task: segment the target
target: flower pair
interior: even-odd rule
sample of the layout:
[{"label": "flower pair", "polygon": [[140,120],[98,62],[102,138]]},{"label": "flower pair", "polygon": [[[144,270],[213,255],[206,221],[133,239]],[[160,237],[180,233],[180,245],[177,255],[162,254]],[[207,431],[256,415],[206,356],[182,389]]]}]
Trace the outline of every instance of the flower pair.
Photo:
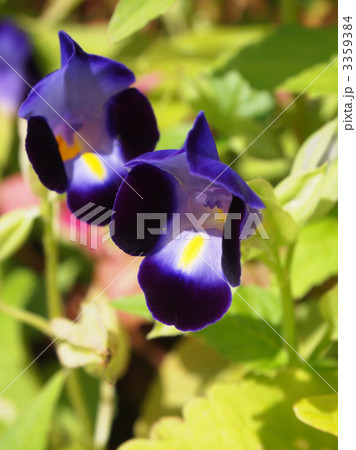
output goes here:
[{"label": "flower pair", "polygon": [[86,54],[66,33],[60,32],[62,67],[44,79],[36,86],[20,109],[20,115],[28,120],[27,153],[41,181],[50,189],[60,192],[67,191],[67,199],[70,210],[76,214],[89,202],[113,210],[111,224],[112,240],[127,254],[145,256],[141,264],[138,279],[153,317],[162,322],[184,331],[200,329],[219,320],[231,305],[231,286],[240,285],[240,238],[248,213],[264,207],[262,201],[232,169],[220,162],[214,140],[203,112],[199,114],[181,150],[152,151],[158,139],[158,131],[153,113],[147,99],[137,90],[129,87],[134,80],[133,74],[122,64],[97,56]]}]

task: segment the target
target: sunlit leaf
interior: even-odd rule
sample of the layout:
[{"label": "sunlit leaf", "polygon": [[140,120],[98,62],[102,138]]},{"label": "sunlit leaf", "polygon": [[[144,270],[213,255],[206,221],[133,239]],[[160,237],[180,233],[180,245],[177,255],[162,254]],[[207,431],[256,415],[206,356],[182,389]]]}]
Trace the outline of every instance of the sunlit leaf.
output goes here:
[{"label": "sunlit leaf", "polygon": [[295,158],[291,171],[291,175],[295,175],[307,172],[316,168],[327,162],[335,160],[337,156],[337,120],[335,119],[325,125],[309,137],[300,148]]},{"label": "sunlit leaf", "polygon": [[328,217],[317,222],[306,225],[301,229],[297,243],[291,269],[291,281],[293,298],[301,298],[314,286],[319,285],[332,276],[337,274],[337,222],[336,218]]},{"label": "sunlit leaf", "polygon": [[135,315],[139,316],[148,320],[152,320],[152,316],[147,307],[145,299],[144,294],[138,294],[132,296],[120,298],[111,301],[110,304],[111,306],[119,311],[121,311]]},{"label": "sunlit leaf", "polygon": [[185,333],[172,326],[166,325],[160,322],[155,321],[153,329],[150,331],[146,337],[148,339],[152,339],[162,337],[167,337],[180,335]]},{"label": "sunlit leaf", "polygon": [[[319,303],[316,299],[310,298],[308,301],[302,302],[296,307],[295,314],[298,333],[298,351],[301,356],[307,360],[315,359],[315,352],[325,341],[327,346],[330,341],[329,336],[329,326],[320,312]],[[316,357],[318,360],[318,355]]]},{"label": "sunlit leaf", "polygon": [[286,178],[277,186],[275,191],[279,202],[283,207],[293,218],[298,224],[303,224],[312,216],[315,211],[321,196],[324,178],[327,167],[325,163],[323,166],[304,173],[290,176]]},{"label": "sunlit leaf", "polygon": [[208,386],[215,381],[236,381],[243,377],[244,369],[233,364],[221,356],[211,347],[202,340],[192,335],[178,341],[174,348],[167,354],[158,368],[158,372],[148,391],[141,409],[140,417],[135,425],[135,435],[141,437],[149,435],[149,429],[154,422],[164,415],[179,415],[184,404],[196,396],[204,394]]},{"label": "sunlit leaf", "polygon": [[224,448],[254,450],[261,446],[257,433],[241,405],[237,388],[232,385],[216,385],[209,390],[206,398],[196,398],[183,407],[183,420],[178,417],[166,417],[157,422],[151,432],[152,442],[140,439],[130,441],[119,448],[122,450],[168,449],[178,450],[183,448],[193,450],[200,448],[209,449]]},{"label": "sunlit leaf", "polygon": [[[7,344],[0,346],[0,359],[5,370],[0,370],[0,392],[8,388],[0,397],[11,404],[16,414],[27,406],[28,402],[32,400],[38,388],[38,384],[33,369],[29,368],[21,377],[21,382],[10,385],[19,374],[28,364],[30,360],[22,334],[22,325],[17,321],[11,317],[0,312],[0,342]],[[35,273],[27,269],[16,268],[11,271],[11,273],[3,277],[1,289],[1,300],[5,303],[18,308],[24,308],[34,293],[38,281]]]},{"label": "sunlit leaf", "polygon": [[0,438],[0,447],[4,449],[21,450],[45,450],[48,446],[48,436],[50,429],[53,412],[62,390],[65,379],[65,373],[59,372],[51,378],[33,402],[18,418],[14,423]]},{"label": "sunlit leaf", "polygon": [[338,63],[335,59],[337,55],[333,54],[329,60],[319,64],[314,65],[311,67],[304,70],[296,75],[289,78],[280,84],[277,89],[285,90],[294,93],[299,93],[308,87],[307,92],[308,95],[317,96],[328,94],[333,94],[337,95],[338,91]]},{"label": "sunlit leaf", "polygon": [[[234,305],[231,311],[218,322],[196,333],[197,336],[203,339],[223,356],[236,363],[244,363],[249,367],[261,370],[283,365],[286,361],[285,355],[282,349],[283,345],[281,338],[278,335],[263,319],[263,308],[259,304],[263,297],[261,294],[258,299],[251,299],[254,291],[245,290],[239,296],[239,289],[234,296]],[[269,323],[268,313],[265,320]],[[268,293],[265,297],[265,301],[268,301]],[[245,302],[249,303],[251,301],[250,308]],[[274,325],[277,329],[279,325]]]},{"label": "sunlit leaf", "polygon": [[242,285],[236,289],[236,292],[233,292],[233,299],[232,304],[227,314],[236,315],[241,315],[254,317],[257,318],[259,313],[267,322],[274,326],[277,326],[281,324],[282,316],[282,305],[279,294],[270,289],[262,288],[256,285]]},{"label": "sunlit leaf", "polygon": [[39,211],[38,207],[33,207],[29,208],[23,208],[11,211],[5,214],[0,217],[0,261],[2,261],[14,254],[26,241],[31,231],[34,219],[39,215]]},{"label": "sunlit leaf", "polygon": [[263,116],[273,108],[274,104],[274,100],[270,93],[266,91],[257,91],[251,88],[248,82],[237,72],[231,71],[220,77],[207,77],[191,80],[185,84],[184,96],[192,105],[197,111],[203,110],[214,129],[224,133],[234,135],[245,131],[245,127],[239,125],[239,121]]},{"label": "sunlit leaf", "polygon": [[331,395],[317,396],[300,399],[293,407],[295,413],[299,420],[319,430],[330,433],[337,436],[338,434],[338,400],[337,395]]},{"label": "sunlit leaf", "polygon": [[337,200],[338,196],[338,185],[337,140],[337,121],[333,120],[325,125],[319,130],[310,136],[301,147],[292,166],[291,175],[301,174],[308,171],[316,168],[323,164],[327,163],[326,171],[322,182],[320,195],[316,209],[313,214],[313,218],[320,218],[326,214],[333,206]]},{"label": "sunlit leaf", "polygon": [[111,39],[117,42],[129,36],[144,27],[149,22],[167,11],[173,4],[176,0],[120,0],[114,12],[109,25],[109,34]]},{"label": "sunlit leaf", "polygon": [[[330,62],[330,58],[337,52],[337,27],[309,28],[298,26],[279,27],[272,35],[266,37],[263,41],[245,48],[232,57],[229,62],[223,64],[217,71],[219,75],[234,69],[239,71],[256,89],[274,89],[280,86],[287,80],[311,68],[316,69],[308,77],[306,85],[302,89],[306,88],[327,66]],[[316,72],[321,68],[320,72]]]},{"label": "sunlit leaf", "polygon": [[[150,439],[134,439],[122,445],[119,450],[145,450],[186,449],[191,450],[199,448],[210,449],[222,448],[233,449],[250,449],[265,448],[292,449],[311,448],[315,450],[327,449],[332,450],[337,449],[337,439],[329,434],[324,434],[300,422],[295,416],[293,410],[293,404],[303,396],[330,394],[330,387],[314,374],[298,369],[286,369],[274,376],[248,376],[241,380],[241,374],[236,374],[235,383],[228,382],[213,384],[204,397],[192,400],[183,407],[183,417],[166,417],[158,421],[151,431]],[[331,380],[331,376],[322,372],[322,375],[333,384],[335,379]]]},{"label": "sunlit leaf", "polygon": [[338,286],[336,285],[330,290],[324,294],[320,300],[319,307],[322,314],[329,324],[330,328],[330,338],[333,340],[337,340],[338,336]]},{"label": "sunlit leaf", "polygon": [[242,245],[249,247],[251,246],[256,247],[263,248],[267,245],[273,245],[277,246],[292,243],[296,240],[298,233],[298,226],[287,211],[286,211],[279,205],[275,199],[275,194],[272,187],[266,180],[256,179],[249,183],[254,191],[258,194],[264,203],[266,208],[262,210],[263,221],[262,223],[263,227],[267,234],[268,239],[261,239],[262,233],[259,237],[259,230],[257,230],[257,235],[245,241],[242,241]]},{"label": "sunlit leaf", "polygon": [[277,201],[273,186],[267,181],[263,179],[256,179],[249,181],[248,184],[255,193],[266,198],[275,202]]}]

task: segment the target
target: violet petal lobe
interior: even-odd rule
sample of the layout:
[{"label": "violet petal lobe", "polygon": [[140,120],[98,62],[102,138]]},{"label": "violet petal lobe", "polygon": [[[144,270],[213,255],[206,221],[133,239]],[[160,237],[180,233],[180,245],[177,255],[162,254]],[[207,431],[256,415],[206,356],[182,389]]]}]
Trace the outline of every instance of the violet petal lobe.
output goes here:
[{"label": "violet petal lobe", "polygon": [[107,105],[107,119],[109,132],[114,139],[118,139],[121,153],[124,161],[128,161],[146,152],[151,152],[154,148],[159,138],[159,133],[156,120],[151,106],[147,98],[141,92],[134,88],[129,88],[110,98]]},{"label": "violet petal lobe", "polygon": [[[119,161],[115,159],[115,155],[102,155],[92,152],[86,152],[73,160],[65,163],[67,167],[67,172],[71,174],[67,192],[67,200],[68,206],[72,213],[81,220],[87,223],[91,223],[97,225],[105,225],[109,223],[116,194],[122,181],[128,172],[121,166]],[[91,214],[86,214],[86,206],[93,203],[98,209],[99,217],[96,217]]]},{"label": "violet petal lobe", "polygon": [[[146,255],[154,251],[157,251],[164,240],[165,236],[161,234],[156,234],[148,229],[159,229],[166,219],[167,221],[167,227],[176,208],[175,194],[175,190],[178,183],[170,174],[150,164],[140,164],[132,169],[122,183],[116,197],[113,209],[113,215],[111,225],[110,223],[111,236],[116,245],[127,253],[134,256],[141,255]],[[149,218],[149,214],[155,214],[154,218]],[[157,215],[162,218],[163,222],[161,222]]]},{"label": "violet petal lobe", "polygon": [[168,325],[173,325],[181,331],[196,331],[216,322],[224,315],[231,305],[231,290],[222,272],[220,264],[221,254],[221,237],[215,237],[205,240],[198,234],[189,240],[185,239],[187,233],[183,232],[180,239],[175,239],[171,241],[157,253],[146,257],[141,264],[138,276],[139,283],[145,294],[148,307],[155,319]]},{"label": "violet petal lobe", "polygon": [[30,161],[41,182],[49,189],[62,193],[66,191],[68,183],[66,172],[59,151],[58,144],[45,118],[41,117],[31,117],[28,122],[28,130],[26,140],[26,150]]}]

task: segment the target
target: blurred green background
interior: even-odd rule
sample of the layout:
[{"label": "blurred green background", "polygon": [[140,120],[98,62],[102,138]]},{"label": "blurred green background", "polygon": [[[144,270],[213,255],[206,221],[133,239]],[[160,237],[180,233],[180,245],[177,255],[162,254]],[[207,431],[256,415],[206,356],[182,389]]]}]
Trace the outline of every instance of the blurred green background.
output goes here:
[{"label": "blurred green background", "polygon": [[[148,96],[154,108],[161,134],[157,149],[180,148],[198,111],[204,110],[215,137],[221,160],[231,165],[262,197],[267,207],[264,224],[272,239],[266,247],[257,236],[243,243],[243,283],[238,292],[261,316],[257,315],[236,294],[230,312],[217,324],[195,334],[183,335],[152,322],[136,281],[138,263],[133,265],[126,277],[104,295],[112,301],[110,310],[126,337],[118,337],[119,351],[124,361],[116,375],[119,381],[107,389],[104,372],[88,370],[91,353],[68,384],[62,371],[53,345],[7,390],[8,385],[52,342],[43,332],[47,322],[34,326],[32,315],[47,317],[42,229],[36,180],[23,154],[25,125],[5,110],[0,110],[0,362],[0,408],[0,449],[115,449],[122,444],[124,449],[259,449],[337,449],[335,422],[337,375],[337,124],[337,26],[337,2],[333,0],[147,0],[94,0],[0,0],[0,19],[10,18],[29,35],[38,72],[42,77],[60,66],[58,31],[64,29],[87,51],[124,62],[137,76],[136,86]],[[107,242],[97,250],[89,249],[69,240],[68,212],[61,198],[58,214],[59,284],[67,318],[75,319],[82,302],[93,299],[132,259]],[[298,351],[320,376],[299,358],[293,361],[280,337],[268,327],[261,317],[288,339],[283,307],[283,284],[287,284],[294,306]],[[69,362],[61,360],[62,366],[69,366],[83,349],[77,347]],[[96,326],[89,320],[89,331]]]}]

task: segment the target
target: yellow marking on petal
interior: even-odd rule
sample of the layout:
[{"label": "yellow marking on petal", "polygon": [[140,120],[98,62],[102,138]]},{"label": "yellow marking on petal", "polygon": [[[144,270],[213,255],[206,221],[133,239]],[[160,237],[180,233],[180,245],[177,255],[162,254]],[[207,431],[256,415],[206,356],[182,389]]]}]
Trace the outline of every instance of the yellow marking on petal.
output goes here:
[{"label": "yellow marking on petal", "polygon": [[106,171],[101,160],[100,159],[97,155],[93,153],[87,152],[82,155],[82,157],[84,161],[93,173],[99,177],[101,179],[103,179],[106,174]]},{"label": "yellow marking on petal", "polygon": [[201,250],[204,243],[204,239],[201,235],[197,235],[186,245],[181,256],[179,261],[179,265],[183,268],[185,268],[194,261],[200,251]]},{"label": "yellow marking on petal", "polygon": [[78,140],[77,136],[74,136],[74,142],[73,144],[69,146],[66,141],[61,135],[57,135],[56,138],[58,144],[61,157],[63,161],[66,161],[71,159],[78,155],[81,151],[81,146],[79,141]]},{"label": "yellow marking on petal", "polygon": [[227,213],[224,213],[222,209],[220,207],[217,212],[223,216],[216,217],[215,215],[215,219],[218,221],[222,221],[221,222],[225,223],[227,217]]}]

